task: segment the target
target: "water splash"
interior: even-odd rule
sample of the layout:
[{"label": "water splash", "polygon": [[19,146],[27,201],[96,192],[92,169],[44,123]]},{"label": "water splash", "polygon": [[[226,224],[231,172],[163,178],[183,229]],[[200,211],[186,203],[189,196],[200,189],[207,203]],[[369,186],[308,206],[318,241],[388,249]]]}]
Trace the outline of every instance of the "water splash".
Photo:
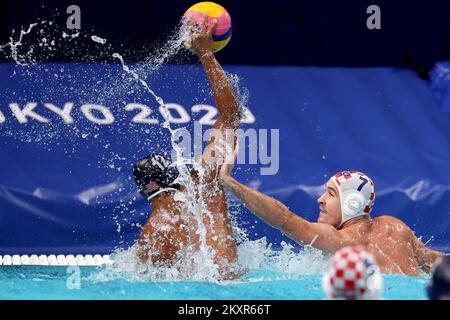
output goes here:
[{"label": "water splash", "polygon": [[[214,263],[214,253],[206,244],[207,231],[202,219],[207,215],[212,220],[213,216],[206,206],[207,199],[196,197],[196,190],[201,195],[206,194],[204,185],[197,185],[192,181],[189,166],[196,170],[201,178],[204,174],[204,169],[191,159],[185,159],[179,146],[174,140],[175,132],[170,123],[170,112],[164,102],[148,84],[147,79],[159,71],[164,64],[183,52],[183,44],[186,40],[186,31],[182,26],[172,33],[168,40],[149,54],[142,64],[129,67],[124,60],[124,53],[111,52],[111,48],[106,39],[78,32],[70,34],[60,30],[51,22],[42,21],[22,30],[17,40],[12,36],[7,44],[0,46],[0,52],[6,52],[8,48],[11,58],[22,68],[24,77],[45,86],[48,90],[41,100],[48,100],[55,95],[52,83],[67,80],[67,91],[76,96],[80,100],[89,101],[93,99],[100,101],[134,90],[143,89],[160,105],[164,120],[160,127],[170,132],[170,143],[176,155],[174,159],[180,172],[179,183],[187,187],[188,192],[183,195],[184,210],[182,218],[192,215],[197,220],[200,240],[200,251],[195,251],[190,248],[184,248],[180,251],[184,256],[175,266],[165,267],[142,264],[137,258],[135,246],[125,250],[117,250],[113,256],[114,264],[112,268],[101,271],[98,276],[98,280],[125,276],[137,281],[205,280],[216,281],[219,277],[217,268]],[[298,255],[285,243],[281,251],[273,250],[266,240],[248,241],[247,230],[239,226],[238,218],[242,207],[237,203],[230,202],[229,210],[233,226],[233,237],[237,240],[239,264],[241,268],[255,269],[262,268],[283,271],[294,274],[313,272],[320,269],[319,255],[315,252],[306,250]],[[87,143],[101,144],[105,151],[101,161],[93,165],[118,172],[129,164],[126,156],[115,151],[108,140],[103,137],[98,127],[92,124],[72,125],[54,123],[50,126],[41,126],[31,123],[28,133],[18,132],[3,126],[2,135],[9,135],[23,142],[39,143],[47,150],[51,151],[54,144],[67,143],[65,153],[69,158],[76,156],[79,137]],[[94,42],[100,44],[98,53],[94,56],[86,56],[85,60],[95,62],[99,56],[110,56],[119,61],[126,76],[125,78],[113,70],[101,78],[87,72],[81,77],[97,83],[92,90],[77,82],[77,78],[66,73],[63,66],[60,71],[46,65],[40,66],[37,61],[50,57],[58,47],[64,47],[66,42]],[[136,193],[123,194],[124,185],[120,185],[114,190],[121,200],[114,207],[112,217],[116,225],[116,231],[120,236],[130,222],[128,215],[132,214]],[[237,75],[226,73],[237,94],[240,106],[244,110],[248,100],[248,91],[240,85],[241,79]],[[133,133],[128,126],[123,127],[116,122],[115,133],[128,140],[132,139]],[[38,31],[39,43],[34,43],[26,51],[23,45],[25,37],[32,35],[33,31]],[[97,197],[93,200],[104,208],[114,202],[115,195],[111,194],[107,197]],[[148,148],[148,144],[135,141],[137,148],[136,155]],[[25,68],[31,65],[48,74],[48,78],[37,77],[38,73],[31,68]],[[123,174],[123,180],[133,184],[128,174]],[[37,52],[34,48],[42,48],[41,52]],[[138,223],[133,227],[140,228]]]},{"label": "water splash", "polygon": [[107,40],[94,35],[90,37],[92,38],[91,39],[95,42],[99,43],[100,44],[104,44],[108,41]]},{"label": "water splash", "polygon": [[20,32],[18,39],[15,42],[14,38],[14,34],[15,32],[13,29],[13,34],[10,38],[9,42],[3,45],[0,45],[0,51],[4,51],[5,48],[9,47],[10,51],[10,54],[12,58],[17,64],[21,66],[25,66],[28,65],[25,58],[30,55],[30,51],[28,51],[23,57],[19,52],[19,47],[23,46],[22,41],[24,36],[30,34],[33,28],[37,26],[37,22],[29,25],[28,29],[25,31],[22,26]]},{"label": "water splash", "polygon": [[[162,274],[167,275],[167,274],[180,276],[180,274],[189,275],[189,279],[213,279],[220,278],[217,267],[214,263],[214,252],[207,244],[207,232],[206,227],[203,222],[204,216],[207,215],[210,221],[214,221],[214,216],[208,209],[206,203],[206,199],[203,198],[207,191],[211,192],[205,185],[195,183],[192,179],[191,174],[187,165],[192,165],[202,180],[205,173],[205,169],[197,163],[183,157],[183,151],[179,145],[175,141],[176,137],[175,132],[171,127],[169,120],[170,114],[162,98],[155,93],[149,86],[147,82],[139,76],[138,72],[129,68],[125,63],[122,56],[114,52],[113,57],[119,60],[124,71],[141,84],[150,95],[154,98],[161,108],[165,121],[160,125],[170,132],[172,149],[176,152],[175,163],[180,173],[178,180],[180,184],[186,187],[186,191],[182,196],[180,192],[177,197],[183,197],[180,202],[184,204],[184,208],[180,208],[181,218],[185,221],[189,221],[189,215],[193,215],[197,224],[197,231],[200,242],[200,246],[198,251],[191,250],[194,248],[187,248],[178,252],[183,254],[175,265],[167,268]],[[157,55],[156,63],[152,71],[156,70],[164,61],[174,53],[179,51],[183,43],[184,36],[177,36],[175,41],[169,42],[169,47],[172,50],[165,50],[162,56]],[[162,273],[159,266],[159,272],[155,272],[157,275]],[[151,265],[149,270],[154,270]],[[185,29],[181,29],[182,34]]]},{"label": "water splash", "polygon": [[[124,279],[133,282],[151,281],[156,282],[187,281],[205,281],[216,283],[236,284],[246,282],[253,282],[296,279],[306,276],[321,276],[329,266],[329,259],[323,255],[321,251],[308,246],[298,253],[290,244],[282,242],[282,250],[273,249],[265,237],[258,240],[246,240],[238,246],[238,263],[241,270],[251,271],[234,280],[223,280],[203,263],[188,265],[176,265],[169,267],[154,266],[141,263],[137,257],[135,246],[127,250],[119,249],[110,256],[114,263],[92,275],[89,280],[96,282]],[[201,254],[197,253],[197,258],[204,258]]]}]

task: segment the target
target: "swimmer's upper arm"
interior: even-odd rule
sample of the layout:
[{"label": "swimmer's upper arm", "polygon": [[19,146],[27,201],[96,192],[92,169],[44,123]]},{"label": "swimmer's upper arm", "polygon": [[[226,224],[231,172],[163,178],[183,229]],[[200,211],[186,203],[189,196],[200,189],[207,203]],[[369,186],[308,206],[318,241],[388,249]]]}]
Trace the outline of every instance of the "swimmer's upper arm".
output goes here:
[{"label": "swimmer's upper arm", "polygon": [[295,241],[299,242],[304,245],[311,245],[320,250],[333,253],[342,246],[343,239],[339,231],[332,226],[332,225],[320,223],[313,223],[306,220],[293,213],[292,213],[280,228],[284,234]]},{"label": "swimmer's upper arm", "polygon": [[419,266],[424,272],[429,273],[431,272],[431,269],[436,260],[440,257],[444,255],[443,253],[427,248],[423,242],[413,234],[412,234],[414,246],[415,248],[415,252]]},{"label": "swimmer's upper arm", "polygon": [[217,154],[223,146],[224,141],[234,144],[235,132],[239,124],[239,117],[240,115],[239,104],[233,87],[222,68],[212,53],[202,57],[201,61],[209,81],[219,114],[218,118],[214,124],[206,147],[199,161],[209,172],[208,176],[210,180],[216,177],[218,173],[219,165],[222,163],[220,158]]},{"label": "swimmer's upper arm", "polygon": [[201,60],[203,66],[211,87],[215,102],[219,112],[219,116],[213,128],[218,129],[226,128],[235,130],[238,124],[239,110],[239,105],[234,88],[233,87],[225,73],[213,54],[203,56]]}]

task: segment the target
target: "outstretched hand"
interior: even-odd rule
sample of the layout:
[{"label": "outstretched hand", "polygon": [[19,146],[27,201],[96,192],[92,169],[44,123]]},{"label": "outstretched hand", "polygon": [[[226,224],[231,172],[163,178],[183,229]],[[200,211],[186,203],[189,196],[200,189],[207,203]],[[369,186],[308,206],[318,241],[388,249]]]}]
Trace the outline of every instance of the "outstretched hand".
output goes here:
[{"label": "outstretched hand", "polygon": [[212,36],[214,32],[217,25],[217,21],[218,20],[214,19],[212,25],[208,28],[208,17],[205,13],[203,20],[201,24],[197,24],[192,18],[189,18],[187,22],[187,31],[189,34],[189,40],[185,42],[185,47],[188,49],[192,49],[200,59],[204,55],[209,53],[213,53],[213,43]]},{"label": "outstretched hand", "polygon": [[239,145],[237,139],[233,150],[232,151],[230,147],[225,148],[225,153],[224,162],[221,167],[220,169],[219,176],[220,181],[226,186],[227,182],[231,177],[231,173],[233,169],[234,165],[239,149]]}]

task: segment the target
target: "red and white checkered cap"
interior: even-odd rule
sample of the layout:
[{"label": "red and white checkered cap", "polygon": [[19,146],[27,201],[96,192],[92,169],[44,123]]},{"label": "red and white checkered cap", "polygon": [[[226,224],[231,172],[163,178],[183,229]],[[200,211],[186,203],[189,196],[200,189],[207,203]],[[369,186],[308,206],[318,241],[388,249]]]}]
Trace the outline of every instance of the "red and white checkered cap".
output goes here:
[{"label": "red and white checkered cap", "polygon": [[333,299],[355,300],[374,299],[378,299],[382,289],[382,278],[375,260],[371,254],[359,247],[346,247],[336,252],[333,258],[329,272],[325,273],[323,279],[323,286],[328,298]]},{"label": "red and white checkered cap", "polygon": [[341,203],[341,212],[342,214],[341,225],[346,221],[355,217],[368,214],[370,213],[374,205],[375,199],[375,190],[373,181],[364,173],[352,170],[339,172],[331,178],[331,180],[339,190]]}]

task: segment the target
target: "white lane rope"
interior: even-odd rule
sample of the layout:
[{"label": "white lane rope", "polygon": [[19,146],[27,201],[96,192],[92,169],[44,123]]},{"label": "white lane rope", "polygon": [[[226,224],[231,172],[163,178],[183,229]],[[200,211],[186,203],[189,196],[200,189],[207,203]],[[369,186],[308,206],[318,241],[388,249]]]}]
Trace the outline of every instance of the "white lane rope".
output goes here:
[{"label": "white lane rope", "polygon": [[97,266],[108,265],[112,264],[112,260],[111,260],[109,255],[102,255],[98,254],[92,255],[80,255],[82,254],[74,255],[70,254],[68,255],[64,255],[6,255],[0,256],[0,266],[72,266]]}]

